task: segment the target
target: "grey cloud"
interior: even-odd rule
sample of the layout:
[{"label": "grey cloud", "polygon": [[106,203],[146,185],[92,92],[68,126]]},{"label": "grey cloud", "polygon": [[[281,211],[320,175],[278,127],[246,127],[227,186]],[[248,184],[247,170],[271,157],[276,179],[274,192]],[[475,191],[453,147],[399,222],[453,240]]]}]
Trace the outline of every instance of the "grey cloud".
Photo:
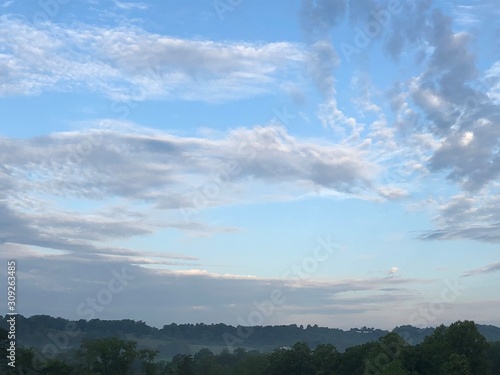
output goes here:
[{"label": "grey cloud", "polygon": [[[449,178],[462,184],[465,189],[471,191],[476,191],[489,182],[494,181],[500,176],[500,157],[496,149],[499,145],[500,133],[496,122],[484,121],[478,121],[470,132],[454,132],[449,135],[447,139],[435,153],[430,160],[430,169],[435,170],[450,169]],[[469,141],[469,137],[473,138]]]},{"label": "grey cloud", "polygon": [[428,232],[418,237],[421,239],[428,240],[445,240],[466,239],[486,242],[495,243],[500,243],[500,237],[498,233],[500,233],[500,223],[495,225],[476,227],[478,228],[462,228],[464,227],[440,229]]},{"label": "grey cloud", "polygon": [[353,148],[318,143],[311,141],[300,141],[289,135],[282,127],[257,127],[251,130],[245,129],[237,130],[231,134],[234,144],[243,144],[256,155],[250,159],[241,153],[230,155],[235,158],[244,170],[243,175],[248,173],[267,180],[278,181],[302,181],[323,187],[344,191],[350,191],[357,188],[368,186],[371,174],[365,163],[361,152]]},{"label": "grey cloud", "polygon": [[464,276],[469,276],[482,275],[491,273],[498,272],[500,271],[500,262],[495,262],[497,263],[492,263],[480,268],[468,271],[464,273]]},{"label": "grey cloud", "polygon": [[330,42],[324,40],[316,42],[310,46],[307,65],[306,65],[314,83],[321,93],[327,98],[331,97],[335,94],[334,87],[334,82],[335,84],[333,73],[339,62],[338,56]]},{"label": "grey cloud", "polygon": [[376,9],[377,4],[372,0],[355,0],[353,1],[349,1],[349,17],[352,23],[356,23],[360,21],[366,21],[369,19],[370,13]]},{"label": "grey cloud", "polygon": [[[83,154],[71,155],[74,146],[86,141],[88,134],[76,132],[61,139],[57,134],[33,140],[18,141],[4,139],[1,144],[8,153],[4,158],[6,168],[11,168],[26,186],[45,188],[46,193],[75,196],[100,197],[117,195],[138,199],[152,199],[160,193],[179,193],[177,188],[201,181],[200,177],[216,174],[224,167],[233,164],[235,169],[241,169],[232,179],[238,180],[249,175],[269,181],[287,181],[293,184],[299,181],[334,189],[345,190],[366,186],[370,179],[372,166],[365,160],[361,151],[348,147],[297,139],[288,134],[284,128],[274,126],[258,127],[250,129],[235,129],[222,139],[181,138],[167,134],[155,135],[143,135],[109,130],[101,134],[102,139],[94,144]],[[199,177],[193,182],[188,179],[194,175]],[[29,177],[34,174],[38,175],[36,180]]]},{"label": "grey cloud", "polygon": [[[415,47],[418,41],[425,40],[429,31],[428,13],[433,3],[433,0],[423,0],[418,2],[412,1],[402,1],[400,7],[404,10],[391,20],[392,27],[390,33],[384,43],[384,48],[394,59],[398,59],[405,47],[410,46]],[[417,56],[419,51],[417,50]]]},{"label": "grey cloud", "polygon": [[436,222],[438,229],[426,232],[418,236],[422,239],[435,240],[466,239],[492,243],[500,243],[500,200],[497,195],[493,194],[489,196],[485,194],[474,196],[466,194],[462,194],[454,197],[448,202],[440,206],[437,213]]},{"label": "grey cloud", "polygon": [[19,215],[2,202],[0,202],[0,243],[11,242],[16,242],[23,238],[37,237],[36,231]]},{"label": "grey cloud", "polygon": [[93,241],[99,241],[107,239],[114,239],[149,233],[152,230],[139,229],[140,224],[132,225],[126,221],[118,221],[116,217],[112,222],[102,217],[85,218],[84,215],[70,212],[56,214],[47,211],[42,214],[14,211],[6,202],[0,202],[0,244],[17,244],[34,246],[77,254],[88,255],[102,255],[126,259],[136,262],[138,258],[147,257],[160,258],[157,263],[176,264],[172,259],[190,262],[197,259],[189,256],[177,255],[171,252],[161,253],[133,251],[128,249],[95,245]]},{"label": "grey cloud", "polygon": [[[316,312],[300,307],[313,305],[317,306],[317,310],[342,315],[355,311],[362,314],[369,310],[377,308],[370,304],[384,299],[388,304],[398,302],[389,294],[350,300],[344,299],[338,309],[333,307],[331,296],[346,291],[378,292],[377,287],[392,285],[393,281],[386,279],[348,280],[319,284],[303,282],[298,286],[283,280],[244,278],[229,275],[225,276],[202,273],[176,272],[164,270],[155,270],[131,265],[118,259],[109,260],[101,257],[81,258],[73,256],[65,257],[46,256],[42,257],[18,256],[18,272],[23,281],[23,297],[24,303],[20,312],[26,315],[37,314],[50,314],[75,319],[90,318],[78,313],[77,307],[91,298],[95,298],[114,276],[113,271],[130,275],[131,279],[120,293],[113,295],[112,301],[101,311],[94,311],[99,319],[118,319],[123,318],[144,320],[150,324],[160,327],[173,321],[180,323],[186,322],[225,323],[238,324],[238,317],[246,319],[251,312],[256,310],[254,303],[269,300],[273,290],[280,290],[284,298],[284,304],[276,306],[276,314],[300,314],[304,316]],[[405,293],[411,295],[412,288],[424,280],[400,279],[401,290],[396,294]],[[361,299],[368,305],[359,306]],[[79,309],[80,313],[87,309]]]},{"label": "grey cloud", "polygon": [[313,40],[318,39],[323,39],[324,35],[328,33],[339,21],[344,18],[347,8],[347,0],[303,0],[301,9],[299,15],[302,26],[307,37]]},{"label": "grey cloud", "polygon": [[[425,32],[420,35],[428,44],[429,54],[423,73],[409,81],[409,94],[417,108],[417,114],[405,101],[404,94],[397,90],[392,97],[393,106],[398,111],[406,110],[414,114],[399,118],[398,126],[408,134],[411,129],[427,132],[439,141],[439,146],[428,155],[427,167],[433,172],[447,171],[449,179],[460,184],[462,188],[468,191],[477,191],[494,181],[500,176],[500,160],[497,149],[500,145],[500,133],[497,125],[500,120],[500,106],[488,94],[491,90],[488,83],[480,80],[480,73],[476,67],[476,56],[471,50],[472,37],[465,32],[457,33],[453,31],[452,19],[444,15],[437,9],[427,18]],[[424,13],[416,12],[423,16],[427,13],[427,6]]]},{"label": "grey cloud", "polygon": [[306,63],[307,70],[313,82],[321,94],[328,100],[332,99],[335,93],[334,78],[333,73],[339,62],[338,56],[331,42],[330,32],[337,23],[344,18],[347,8],[347,0],[303,0],[299,16],[301,22],[308,47],[308,51]]},{"label": "grey cloud", "polygon": [[439,77],[440,90],[443,96],[453,103],[464,103],[465,99],[475,94],[474,90],[464,84],[477,76],[477,71],[475,65],[475,57],[467,48],[470,43],[470,35],[463,33],[464,34],[453,33],[452,26],[452,20],[448,17],[444,16],[440,11],[436,10],[433,14],[433,29],[430,42],[436,47],[430,61],[428,73],[433,77],[436,71],[442,76]]}]

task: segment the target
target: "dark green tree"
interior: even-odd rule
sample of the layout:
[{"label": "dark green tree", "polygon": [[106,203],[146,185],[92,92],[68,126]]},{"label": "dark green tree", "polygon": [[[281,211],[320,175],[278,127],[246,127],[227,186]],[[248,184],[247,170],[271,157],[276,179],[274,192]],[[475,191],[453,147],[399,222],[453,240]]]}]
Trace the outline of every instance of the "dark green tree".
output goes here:
[{"label": "dark green tree", "polygon": [[59,360],[52,359],[44,363],[40,372],[40,375],[72,375],[73,373],[73,368],[69,365]]},{"label": "dark green tree", "polygon": [[261,354],[251,354],[240,362],[235,366],[232,372],[233,375],[264,375],[266,370],[267,364],[267,355]]},{"label": "dark green tree", "polygon": [[39,352],[32,348],[16,347],[16,374],[29,375],[37,375],[39,374],[43,364],[41,360],[40,361],[41,356]]},{"label": "dark green tree", "polygon": [[316,347],[312,353],[312,361],[314,365],[316,375],[334,375],[340,363],[340,355],[336,348],[333,344],[321,344]]},{"label": "dark green tree", "polygon": [[374,344],[366,357],[365,364],[364,374],[379,374],[388,373],[388,374],[399,371],[403,374],[406,374],[408,369],[406,368],[405,363],[410,363],[409,358],[410,355],[409,346],[398,333],[390,333],[379,338],[377,343]]},{"label": "dark green tree", "polygon": [[457,321],[449,326],[446,332],[445,337],[447,344],[451,349],[452,352],[465,357],[470,365],[470,371],[472,375],[483,375],[488,373],[489,369],[487,355],[488,345],[486,340],[482,334],[478,331],[476,324],[472,321]]},{"label": "dark green tree", "polygon": [[141,361],[141,371],[142,369],[141,375],[156,375],[158,372],[158,365],[154,362],[159,352],[157,350],[147,349],[142,349],[138,351],[137,356]]},{"label": "dark green tree", "polygon": [[471,375],[485,375],[489,373],[488,351],[488,345],[485,338],[478,331],[476,325],[473,321],[457,321],[449,326],[448,328],[442,325],[435,330],[430,336],[426,337],[424,341],[417,349],[418,354],[417,363],[418,372],[428,375],[441,375],[444,364],[448,362],[452,354],[456,354],[463,357],[469,362]]},{"label": "dark green tree", "polygon": [[194,355],[194,373],[197,375],[203,375],[212,373],[217,366],[216,358],[212,351],[207,348],[202,349]]},{"label": "dark green tree", "polygon": [[307,345],[307,344],[299,342],[294,345],[291,349],[279,349],[275,350],[269,355],[266,373],[270,375],[314,375],[314,366],[311,351]]},{"label": "dark green tree", "polygon": [[175,370],[174,374],[179,375],[196,375],[194,371],[194,361],[193,356],[189,355],[181,354],[177,354],[179,355],[174,356],[172,360],[173,369]]},{"label": "dark green tree", "polygon": [[83,340],[81,347],[81,355],[87,368],[96,373],[102,375],[109,375],[120,374],[127,375],[132,373],[132,366],[138,355],[136,348],[136,342],[124,340],[114,337],[91,340]]},{"label": "dark green tree", "polygon": [[489,346],[487,352],[490,366],[490,370],[492,374],[500,374],[500,341],[496,341],[498,342],[489,343]]},{"label": "dark green tree", "polygon": [[452,353],[452,351],[446,336],[447,329],[443,324],[442,326],[437,327],[433,333],[425,338],[422,344],[418,345],[416,349],[417,351],[417,361],[416,365],[418,373],[429,375],[440,375],[441,368],[448,359]]},{"label": "dark green tree", "polygon": [[384,367],[380,373],[380,375],[410,375],[410,371],[409,373],[404,366],[402,361],[398,359],[396,359]]},{"label": "dark green tree", "polygon": [[341,356],[340,360],[340,364],[337,371],[339,375],[363,375],[365,371],[365,364],[367,356],[374,347],[378,346],[378,343],[372,342],[348,348]]},{"label": "dark green tree", "polygon": [[459,355],[454,353],[450,355],[450,357],[448,361],[444,363],[443,368],[443,375],[471,375],[469,363],[467,359],[464,355]]}]

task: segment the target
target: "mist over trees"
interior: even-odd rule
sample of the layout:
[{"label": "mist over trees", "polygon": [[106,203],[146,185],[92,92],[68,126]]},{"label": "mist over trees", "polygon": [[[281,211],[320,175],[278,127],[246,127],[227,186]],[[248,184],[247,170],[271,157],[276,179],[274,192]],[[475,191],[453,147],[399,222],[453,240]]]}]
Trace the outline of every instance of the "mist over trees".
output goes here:
[{"label": "mist over trees", "polygon": [[[96,321],[90,324],[106,326],[107,337],[93,338],[83,334],[78,348],[68,346],[63,350],[44,356],[34,347],[18,347],[16,355],[16,369],[11,368],[3,355],[0,361],[1,374],[94,375],[219,375],[372,375],[500,375],[500,341],[487,341],[473,321],[458,321],[448,327],[441,325],[435,329],[419,343],[413,345],[395,331],[384,334],[377,339],[352,346],[341,352],[331,343],[319,343],[312,345],[298,341],[290,347],[277,347],[270,351],[254,350],[239,348],[232,350],[225,348],[217,353],[203,347],[195,353],[178,353],[167,359],[160,357],[160,351],[124,337],[123,332],[124,326],[144,337],[148,333],[143,322],[123,321]],[[55,321],[63,329],[68,321],[45,317],[36,317],[35,321],[40,324],[52,325]],[[0,347],[4,354],[8,347],[7,331],[0,327]],[[114,326],[117,330],[113,336],[110,328]],[[60,336],[53,334],[55,338],[63,342]],[[175,326],[166,326],[170,331]],[[364,330],[352,329],[357,333]],[[364,327],[366,333],[371,329]]]}]

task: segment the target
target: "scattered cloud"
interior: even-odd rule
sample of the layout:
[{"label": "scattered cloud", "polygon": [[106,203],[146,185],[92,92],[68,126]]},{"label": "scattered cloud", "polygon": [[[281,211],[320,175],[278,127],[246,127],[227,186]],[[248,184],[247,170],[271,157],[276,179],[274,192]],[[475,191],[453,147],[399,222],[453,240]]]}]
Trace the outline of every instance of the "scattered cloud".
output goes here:
[{"label": "scattered cloud", "polygon": [[[414,307],[421,301],[421,285],[435,284],[435,280],[402,278],[398,267],[376,266],[384,278],[338,279],[332,276],[328,282],[264,278],[251,275],[207,272],[205,260],[167,243],[156,251],[137,250],[133,240],[161,236],[167,231],[184,231],[189,239],[242,231],[234,226],[208,224],[200,211],[245,204],[330,196],[368,199],[377,203],[397,200],[408,209],[424,208],[434,222],[433,228],[420,233],[420,240],[467,240],[500,244],[500,62],[479,58],[475,30],[498,11],[495,1],[486,0],[477,6],[446,4],[449,17],[432,0],[400,2],[402,12],[392,15],[380,34],[369,40],[362,58],[345,65],[334,46],[335,32],[349,27],[353,38],[388,2],[312,0],[302,1],[298,15],[304,42],[222,40],[205,37],[173,37],[132,25],[143,21],[126,19],[124,15],[150,9],[150,3],[113,0],[108,10],[95,10],[82,22],[41,22],[33,24],[15,15],[0,15],[0,95],[4,97],[23,97],[61,92],[91,94],[98,101],[112,101],[115,114],[132,102],[150,100],[151,106],[162,105],[161,100],[199,101],[213,104],[265,96],[288,97],[301,108],[300,116],[309,127],[301,128],[257,121],[250,127],[220,125],[191,135],[188,130],[177,133],[141,127],[135,123],[108,119],[90,121],[87,128],[19,138],[0,136],[0,257],[15,253],[23,263],[20,273],[33,309],[42,305],[46,313],[81,318],[74,308],[103,285],[113,269],[129,268],[137,280],[101,316],[145,319],[156,325],[166,313],[174,321],[231,321],[252,311],[253,301],[264,299],[277,287],[286,294],[287,304],[272,318],[281,323],[289,319],[328,319],[332,316],[387,317],[386,310],[398,311],[400,300]],[[462,273],[466,276],[489,274],[500,270],[499,262]],[[164,128],[161,118],[149,118],[159,128]],[[499,302],[483,302],[483,306],[493,310]],[[463,313],[469,309],[467,302],[458,305]],[[4,1],[0,8],[10,8],[13,1]],[[168,127],[181,130],[182,120]],[[191,29],[182,29],[182,35],[193,35]],[[102,26],[110,19],[115,26]],[[154,306],[145,313],[141,306]],[[371,53],[378,44],[381,53]],[[41,303],[52,299],[60,304]]]},{"label": "scattered cloud", "polygon": [[496,263],[489,264],[483,267],[468,271],[464,273],[464,276],[469,276],[482,275],[500,271],[500,262],[496,262]]}]

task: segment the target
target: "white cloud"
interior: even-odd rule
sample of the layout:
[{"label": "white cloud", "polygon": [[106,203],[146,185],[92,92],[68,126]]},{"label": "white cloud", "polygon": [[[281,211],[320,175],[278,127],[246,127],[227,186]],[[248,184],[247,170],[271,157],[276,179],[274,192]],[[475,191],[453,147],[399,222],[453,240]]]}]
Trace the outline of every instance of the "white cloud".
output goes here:
[{"label": "white cloud", "polygon": [[[106,128],[61,133],[25,140],[1,138],[2,160],[0,175],[1,198],[6,202],[1,207],[5,223],[0,233],[0,241],[35,245],[48,248],[95,252],[119,256],[137,255],[120,249],[104,248],[99,243],[110,240],[150,234],[162,228],[174,228],[205,236],[215,231],[235,231],[235,228],[213,227],[196,221],[196,214],[204,208],[245,202],[256,194],[251,187],[265,186],[263,197],[269,199],[272,191],[278,197],[287,185],[299,196],[306,193],[314,193],[318,188],[349,194],[372,191],[371,181],[376,175],[377,167],[366,160],[364,152],[356,148],[319,141],[295,138],[282,127],[270,125],[251,128],[237,128],[219,137],[181,137],[160,131],[136,127],[130,124],[108,121]],[[71,207],[71,200],[76,198],[100,203],[99,208],[87,213],[74,211],[54,202],[67,202]],[[109,203],[118,197],[123,202],[118,205]]]},{"label": "white cloud", "polygon": [[48,91],[75,91],[88,90],[108,96],[116,100],[141,100],[160,97],[190,100],[213,101],[232,100],[266,93],[279,88],[282,83],[276,80],[288,67],[304,59],[303,53],[299,47],[289,43],[273,43],[263,44],[218,42],[180,39],[149,33],[139,28],[127,27],[109,29],[80,24],[71,28],[50,23],[34,26],[6,16],[0,16],[0,41],[4,50],[0,57],[0,74],[4,77],[0,95],[30,95]]},{"label": "white cloud", "polygon": [[379,194],[383,197],[390,200],[394,200],[408,197],[409,193],[406,189],[395,186],[380,186],[378,189]]},{"label": "white cloud", "polygon": [[470,131],[468,131],[464,133],[460,142],[464,147],[468,146],[472,141],[474,137],[474,133]]},{"label": "white cloud", "polygon": [[149,7],[146,3],[140,2],[124,2],[115,0],[114,3],[118,8],[126,10],[132,10],[136,9],[141,10],[145,10],[149,8]]},{"label": "white cloud", "polygon": [[392,275],[398,272],[399,272],[399,268],[395,266],[393,267],[391,267],[390,271],[389,269],[389,274]]}]

